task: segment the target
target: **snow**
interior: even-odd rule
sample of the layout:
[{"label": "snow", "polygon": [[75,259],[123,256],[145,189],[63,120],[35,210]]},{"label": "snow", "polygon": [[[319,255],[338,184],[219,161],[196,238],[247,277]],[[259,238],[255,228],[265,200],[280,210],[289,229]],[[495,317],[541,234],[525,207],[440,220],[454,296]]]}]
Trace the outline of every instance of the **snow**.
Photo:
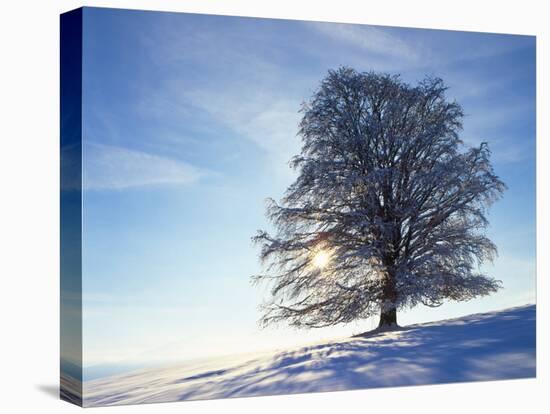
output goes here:
[{"label": "snow", "polygon": [[148,369],[84,382],[84,406],[129,404],[314,392],[441,383],[527,378],[536,376],[536,305],[526,305],[521,307],[441,321],[407,326],[394,331],[376,332],[361,336],[320,343],[279,352],[220,358],[153,369]]}]

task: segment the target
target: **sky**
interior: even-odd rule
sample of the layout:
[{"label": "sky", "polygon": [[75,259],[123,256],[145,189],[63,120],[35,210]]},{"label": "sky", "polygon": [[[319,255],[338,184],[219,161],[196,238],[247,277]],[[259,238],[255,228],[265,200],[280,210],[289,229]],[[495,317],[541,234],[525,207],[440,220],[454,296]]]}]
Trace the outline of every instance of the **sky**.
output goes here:
[{"label": "sky", "polygon": [[441,77],[449,87],[448,98],[457,100],[465,111],[463,139],[467,145],[489,142],[495,171],[508,186],[503,198],[490,209],[488,234],[499,248],[499,258],[482,268],[490,275],[503,281],[504,288],[495,295],[462,303],[450,303],[436,309],[418,307],[398,314],[401,325],[452,317],[535,302],[535,37],[296,21],[86,8],[84,12],[83,49],[83,182],[82,257],[84,365],[151,363],[274,349],[358,333],[374,328],[378,320],[366,320],[343,326],[301,332],[284,326],[259,329],[259,306],[269,293],[266,287],[253,287],[249,277],[262,272],[256,247],[250,241],[258,229],[271,229],[265,214],[265,198],[280,199],[296,175],[288,166],[289,159],[300,151],[300,139],[296,136],[300,105],[311,96],[329,70],[345,65],[360,71],[380,71],[398,74],[413,85],[427,75]]}]

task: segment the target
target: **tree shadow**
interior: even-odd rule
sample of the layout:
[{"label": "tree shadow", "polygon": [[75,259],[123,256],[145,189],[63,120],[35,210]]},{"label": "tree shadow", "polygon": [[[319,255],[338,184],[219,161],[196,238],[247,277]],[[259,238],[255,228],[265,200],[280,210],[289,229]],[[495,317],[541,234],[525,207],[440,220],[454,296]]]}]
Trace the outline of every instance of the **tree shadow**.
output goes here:
[{"label": "tree shadow", "polygon": [[536,307],[531,306],[504,312],[473,315],[469,317],[418,326],[410,326],[385,334],[352,338],[347,341],[321,344],[279,353],[256,369],[241,371],[238,375],[222,376],[193,384],[180,395],[178,399],[219,398],[300,393],[304,392],[414,385],[437,384],[470,381],[482,381],[533,377],[535,373],[535,327]]},{"label": "tree shadow", "polygon": [[535,305],[504,311],[473,315],[459,319],[409,326],[384,334],[353,338],[308,346],[276,353],[264,358],[214,366],[207,370],[179,371],[145,372],[141,381],[133,377],[120,377],[97,385],[89,397],[89,404],[93,405],[241,397],[334,391],[394,386],[423,385],[470,381],[484,381],[535,377],[536,350]]}]

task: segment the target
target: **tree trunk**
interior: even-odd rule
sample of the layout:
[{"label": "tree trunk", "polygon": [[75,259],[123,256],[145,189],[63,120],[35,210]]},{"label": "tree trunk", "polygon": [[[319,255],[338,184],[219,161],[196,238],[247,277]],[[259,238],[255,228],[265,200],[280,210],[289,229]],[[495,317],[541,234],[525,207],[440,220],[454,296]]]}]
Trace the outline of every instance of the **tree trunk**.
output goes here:
[{"label": "tree trunk", "polygon": [[397,292],[395,278],[392,268],[393,263],[388,260],[388,264],[391,263],[388,267],[388,271],[383,289],[384,300],[382,304],[379,324],[378,328],[394,326],[397,326],[397,310],[395,305],[397,300]]},{"label": "tree trunk", "polygon": [[385,327],[393,326],[397,326],[397,311],[395,307],[394,307],[387,310],[383,310],[381,313],[378,328]]}]

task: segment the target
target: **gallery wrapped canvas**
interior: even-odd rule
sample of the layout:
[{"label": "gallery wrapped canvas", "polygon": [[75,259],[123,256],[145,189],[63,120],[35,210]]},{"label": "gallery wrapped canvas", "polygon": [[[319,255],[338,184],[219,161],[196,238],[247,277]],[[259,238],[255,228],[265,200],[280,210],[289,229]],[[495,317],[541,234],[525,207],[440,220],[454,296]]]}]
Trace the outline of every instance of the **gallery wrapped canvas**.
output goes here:
[{"label": "gallery wrapped canvas", "polygon": [[535,174],[535,37],[529,36],[83,7],[61,15],[61,398],[82,406],[96,406],[331,391],[473,381],[532,378],[536,375]]}]

